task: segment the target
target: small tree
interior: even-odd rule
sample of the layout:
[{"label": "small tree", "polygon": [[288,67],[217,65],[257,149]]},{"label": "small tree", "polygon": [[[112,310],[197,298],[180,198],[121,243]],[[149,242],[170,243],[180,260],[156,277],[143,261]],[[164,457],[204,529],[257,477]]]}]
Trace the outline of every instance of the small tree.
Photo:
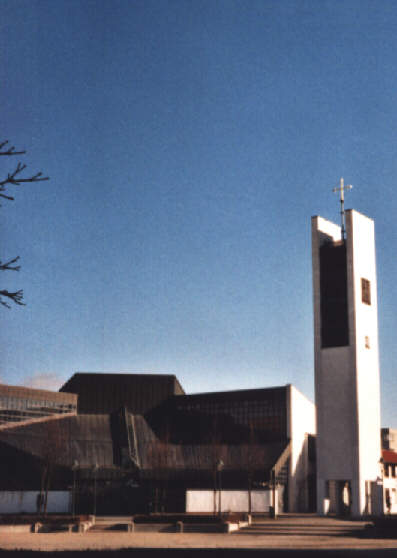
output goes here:
[{"label": "small tree", "polygon": [[218,497],[218,513],[221,513],[221,477],[223,469],[228,462],[227,453],[227,446],[223,443],[220,424],[219,417],[215,416],[213,422],[213,427],[210,436],[208,450],[209,448],[209,456],[212,468],[213,482],[213,513],[216,514],[217,504],[217,495]]},{"label": "small tree", "polygon": [[214,516],[216,513],[216,507],[217,485],[217,465],[219,458],[219,444],[220,446],[219,438],[218,423],[217,416],[214,416],[213,427],[210,434],[210,447],[209,445],[211,465],[213,478],[213,510]]},{"label": "small tree", "polygon": [[164,460],[166,460],[165,453],[166,449],[163,442],[157,438],[153,438],[149,446],[149,457],[151,465],[152,475],[152,483],[153,505],[151,511],[157,514],[160,510],[161,502],[161,489],[162,485],[161,481],[164,465]]},{"label": "small tree", "polygon": [[247,450],[246,458],[247,472],[248,498],[248,513],[251,514],[252,512],[252,484],[257,460],[255,440],[255,428],[252,419],[249,423],[249,444]]},{"label": "small tree", "polygon": [[61,425],[57,420],[50,420],[45,424],[41,444],[42,467],[41,476],[41,487],[40,491],[38,511],[46,515],[47,511],[48,497],[48,493],[50,489],[53,473],[55,468],[62,460],[64,458],[67,445],[67,441],[62,434]]},{"label": "small tree", "polygon": [[161,511],[167,511],[167,505],[169,486],[169,478],[171,462],[170,449],[171,449],[170,442],[170,433],[168,421],[165,426],[165,430],[161,444],[162,470],[161,482],[162,486],[161,495],[161,504],[160,502]]},{"label": "small tree", "polygon": [[[13,201],[14,197],[9,192],[10,187],[19,186],[23,183],[44,181],[49,179],[49,177],[43,177],[41,171],[31,176],[22,176],[23,172],[26,168],[26,164],[21,164],[19,161],[12,172],[6,174],[4,178],[0,179],[0,197],[9,201]],[[4,289],[0,289],[0,304],[10,309],[9,301],[19,305],[24,305],[23,298],[23,290],[11,291]],[[20,271],[19,256],[3,261],[0,260],[0,271]],[[0,156],[7,156],[24,155],[27,151],[15,151],[15,146],[9,146],[7,141],[0,142]]]}]

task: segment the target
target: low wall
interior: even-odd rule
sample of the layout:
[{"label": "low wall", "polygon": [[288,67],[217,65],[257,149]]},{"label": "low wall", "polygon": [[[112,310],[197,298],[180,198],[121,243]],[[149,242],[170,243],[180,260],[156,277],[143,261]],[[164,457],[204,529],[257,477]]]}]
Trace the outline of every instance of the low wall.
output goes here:
[{"label": "low wall", "polygon": [[[190,513],[197,512],[205,512],[210,513],[219,512],[219,491],[216,491],[215,506],[214,510],[214,490],[188,490],[186,493],[186,512]],[[247,491],[235,490],[221,490],[221,512],[249,512],[249,499]],[[251,513],[269,512],[272,500],[272,495],[270,490],[253,490],[251,493]]]},{"label": "low wall", "polygon": [[[39,491],[0,491],[0,514],[37,513],[37,502]],[[47,503],[47,513],[66,513],[70,511],[71,507],[71,496],[69,491],[49,491]]]}]

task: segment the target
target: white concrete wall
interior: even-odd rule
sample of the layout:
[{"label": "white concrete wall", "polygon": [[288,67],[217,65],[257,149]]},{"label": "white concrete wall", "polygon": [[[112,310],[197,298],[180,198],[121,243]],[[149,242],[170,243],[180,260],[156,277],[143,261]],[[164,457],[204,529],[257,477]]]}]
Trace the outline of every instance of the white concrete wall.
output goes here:
[{"label": "white concrete wall", "polygon": [[288,490],[288,511],[295,512],[304,511],[308,511],[309,502],[308,499],[308,475],[309,471],[308,452],[308,434],[314,434],[316,430],[315,419],[315,405],[294,386],[288,385],[288,413],[287,436],[291,441],[291,451]]},{"label": "white concrete wall", "polygon": [[[319,248],[324,241],[337,241],[341,239],[340,227],[319,217],[312,218],[313,299],[314,303],[315,387],[317,415],[317,506],[319,514],[324,511],[326,481],[350,481],[352,492],[352,514],[359,515],[365,513],[366,498],[365,493],[365,481],[376,481],[380,474],[380,410],[376,274],[374,228],[372,220],[352,210],[347,210],[346,217],[347,280],[349,346],[321,349],[320,281]],[[361,278],[369,280],[371,284],[371,306],[362,302]],[[370,349],[365,347],[366,336],[370,342]]]},{"label": "white concrete wall", "polygon": [[317,466],[318,474],[322,479],[345,480],[353,478],[355,471],[354,467],[356,451],[356,418],[354,401],[356,396],[354,377],[351,373],[351,352],[350,347],[323,348],[321,363],[318,370],[317,382],[318,400],[318,430],[320,434],[317,440],[317,449],[318,459]]},{"label": "white concrete wall", "polygon": [[[214,513],[214,490],[188,490],[186,493],[186,512],[192,513],[199,512]],[[248,492],[237,490],[222,490],[221,495],[221,512],[227,512],[231,511],[240,512],[249,512],[248,501]],[[268,512],[271,505],[271,499],[272,495],[270,490],[253,490],[251,493],[251,512]],[[217,490],[216,495],[216,507],[215,512],[218,512],[219,494]]]},{"label": "white concrete wall", "polygon": [[389,513],[386,504],[386,489],[389,489],[390,493],[390,500],[391,506],[390,513],[397,514],[397,479],[392,477],[387,477],[383,479],[383,488],[384,494],[383,501],[384,513]]},{"label": "white concrete wall", "polygon": [[[353,451],[353,445],[355,437],[353,433],[354,423],[353,414],[350,419],[335,421],[334,417],[344,415],[350,407],[350,396],[354,391],[354,381],[349,373],[350,347],[341,347],[326,349],[321,349],[320,278],[320,265],[319,252],[322,244],[329,241],[337,242],[341,240],[341,229],[338,225],[317,216],[312,218],[312,262],[313,284],[314,338],[315,388],[316,418],[317,436],[316,440],[317,490],[317,510],[321,515],[329,510],[329,499],[326,503],[326,479],[343,478],[349,478],[353,474],[351,466],[353,462],[353,454],[344,457],[344,451]],[[334,469],[338,467],[343,470],[342,477],[335,477]],[[341,435],[344,443],[338,443]]]},{"label": "white concrete wall", "polygon": [[[37,513],[37,496],[39,495],[39,491],[0,491],[0,512],[5,514],[24,513]],[[47,512],[52,513],[66,513],[70,511],[71,507],[71,496],[69,491],[51,491],[48,493]]]},{"label": "white concrete wall", "polygon": [[[369,218],[349,209],[346,213],[346,229],[348,241],[348,281],[352,287],[351,297],[354,297],[354,304],[350,311],[355,313],[351,317],[351,328],[354,329],[353,334],[356,365],[355,369],[356,375],[358,432],[359,492],[359,503],[361,514],[365,509],[365,481],[374,481],[380,477],[381,472],[379,460],[381,456],[380,419],[380,390],[378,340],[377,296],[377,287],[374,230],[374,222]],[[361,282],[362,278],[369,280],[371,287],[371,305],[362,302],[362,291]],[[369,340],[369,349],[365,345],[367,336]]]}]

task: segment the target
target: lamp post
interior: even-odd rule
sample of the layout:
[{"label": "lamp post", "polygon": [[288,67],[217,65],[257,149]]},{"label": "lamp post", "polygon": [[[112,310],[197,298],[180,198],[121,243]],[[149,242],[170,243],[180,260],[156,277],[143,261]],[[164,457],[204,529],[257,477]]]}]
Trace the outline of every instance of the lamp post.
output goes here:
[{"label": "lamp post", "polygon": [[275,519],[277,516],[277,485],[276,472],[274,466],[271,470],[270,483],[270,485],[272,493],[272,505],[270,509],[270,516]]},{"label": "lamp post", "polygon": [[99,468],[99,467],[98,463],[95,463],[94,467],[93,465],[94,481],[94,516],[96,516],[96,479],[97,472]]},{"label": "lamp post", "polygon": [[74,459],[74,462],[72,466],[73,474],[73,485],[72,504],[72,513],[73,517],[75,516],[76,508],[76,473],[78,469],[79,465],[78,461]]},{"label": "lamp post", "polygon": [[218,499],[219,497],[218,506],[218,512],[220,516],[221,514],[221,493],[222,489],[221,480],[221,474],[224,467],[224,463],[222,459],[219,459],[217,463],[216,467],[218,474]]}]

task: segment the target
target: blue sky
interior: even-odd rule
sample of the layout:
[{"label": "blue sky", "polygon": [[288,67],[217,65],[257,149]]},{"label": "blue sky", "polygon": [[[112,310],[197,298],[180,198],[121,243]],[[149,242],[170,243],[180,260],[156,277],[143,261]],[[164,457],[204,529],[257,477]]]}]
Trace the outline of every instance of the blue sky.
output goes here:
[{"label": "blue sky", "polygon": [[[338,198],[332,191],[342,177],[355,188],[347,194],[346,205],[371,216],[376,222],[383,425],[397,426],[396,336],[397,326],[397,196],[394,189],[397,182],[397,3],[391,0],[361,1],[114,0],[110,1],[3,0],[0,27],[0,91],[2,136],[28,153],[23,159],[32,171],[43,170],[52,180],[18,189],[15,201],[1,205],[2,258],[21,255],[22,271],[2,278],[3,286],[23,288],[28,306],[0,312],[0,375],[3,382],[58,387],[75,371],[174,372],[188,392],[257,387],[292,383],[313,399],[313,348],[310,217],[317,214],[338,222]],[[3,170],[13,162],[2,159]]]}]

